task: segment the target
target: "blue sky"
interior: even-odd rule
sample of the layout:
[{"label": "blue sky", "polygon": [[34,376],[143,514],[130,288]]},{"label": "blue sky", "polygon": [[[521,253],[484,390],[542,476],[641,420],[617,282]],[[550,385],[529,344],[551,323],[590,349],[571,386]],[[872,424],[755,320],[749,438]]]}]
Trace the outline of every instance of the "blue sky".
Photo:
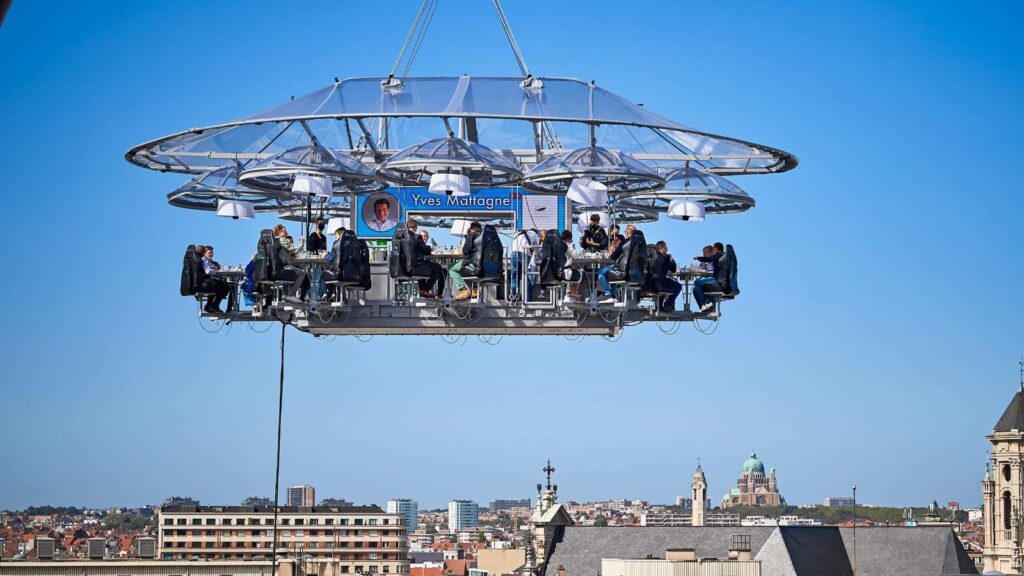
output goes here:
[{"label": "blue sky", "polygon": [[[1018,386],[1017,359],[1024,353],[1020,219],[1024,213],[1017,138],[1024,130],[1024,48],[1018,28],[1024,5],[1010,2],[979,9],[965,3],[581,3],[516,0],[505,9],[534,73],[586,79],[684,124],[782,148],[801,158],[795,172],[738,180],[759,202],[752,212],[696,224],[649,225],[647,236],[665,238],[679,257],[714,239],[736,244],[743,267],[743,296],[728,305],[717,333],[708,337],[686,328],[669,338],[652,326],[632,329],[618,342],[526,338],[453,347],[434,337],[320,341],[290,330],[281,483],[313,483],[320,497],[344,497],[364,504],[409,496],[432,508],[454,498],[529,498],[545,458],[553,458],[563,499],[641,498],[663,503],[688,492],[690,475],[700,457],[715,500],[731,487],[751,449],[778,470],[780,489],[791,503],[814,503],[858,485],[859,500],[878,504],[978,503],[987,443],[984,439]],[[131,145],[180,130],[242,117],[345,77],[387,74],[419,2],[364,3],[178,2],[69,3],[16,0],[0,32],[0,198],[13,273],[1,285],[0,311],[7,327],[0,337],[0,509],[46,503],[97,506],[155,503],[174,493],[216,504],[272,493],[277,381],[277,332],[207,335],[197,326],[193,302],[176,295],[181,251],[189,242],[213,243],[222,262],[246,259],[265,220],[240,224],[168,207],[163,197],[183,179],[134,168],[122,156]],[[443,0],[412,73],[506,75],[518,72],[489,2]]]}]

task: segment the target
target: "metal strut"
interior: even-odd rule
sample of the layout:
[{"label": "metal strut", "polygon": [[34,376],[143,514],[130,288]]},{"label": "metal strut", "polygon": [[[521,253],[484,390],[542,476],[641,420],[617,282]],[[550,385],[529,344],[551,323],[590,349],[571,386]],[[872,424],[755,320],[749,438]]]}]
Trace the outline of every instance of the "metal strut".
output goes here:
[{"label": "metal strut", "polygon": [[285,347],[285,333],[287,324],[282,323],[282,328],[280,344],[280,362],[278,414],[276,448],[275,482],[274,497],[273,537],[272,550],[272,574],[276,574],[278,558],[277,550],[278,546],[278,525],[279,503],[279,487],[281,452],[282,420],[283,412],[284,373]]}]

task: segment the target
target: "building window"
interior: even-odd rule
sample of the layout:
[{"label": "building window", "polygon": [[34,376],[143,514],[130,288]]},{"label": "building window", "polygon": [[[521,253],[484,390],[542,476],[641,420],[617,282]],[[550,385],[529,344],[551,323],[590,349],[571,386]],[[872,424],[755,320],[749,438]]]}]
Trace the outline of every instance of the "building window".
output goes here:
[{"label": "building window", "polygon": [[177,519],[177,525],[186,525],[187,523],[186,519],[182,518],[178,518],[180,519]]},{"label": "building window", "polygon": [[345,573],[345,574],[349,573],[349,566],[341,566],[341,573]]},{"label": "building window", "polygon": [[164,524],[167,525],[173,525],[173,519],[169,518],[165,518]]},{"label": "building window", "polygon": [[295,525],[304,525],[305,521],[304,519],[300,518],[299,518],[295,520]]},{"label": "building window", "polygon": [[295,536],[298,537],[304,536],[304,531],[302,530],[297,529],[296,531],[295,529]]},{"label": "building window", "polygon": [[368,521],[368,525],[372,525],[373,526],[377,525],[377,519],[369,519]]},{"label": "building window", "polygon": [[1005,481],[1010,481],[1011,477],[1011,469],[1009,465],[1008,464],[1004,464],[1002,468],[1002,474]]},{"label": "building window", "polygon": [[354,524],[358,526],[364,525],[363,524],[363,519],[355,519]]},{"label": "building window", "polygon": [[1003,493],[1002,500],[1002,507],[1003,525],[1005,530],[1011,529],[1012,511],[1010,492],[1007,491]]},{"label": "building window", "polygon": [[334,519],[332,518],[329,518],[325,519],[325,524],[328,525],[333,525],[334,521]]},{"label": "building window", "polygon": [[215,525],[216,521],[216,520],[212,518],[208,518],[205,522],[205,525]]},{"label": "building window", "polygon": [[290,525],[291,523],[291,519],[287,519],[287,518],[281,520],[281,524],[286,525]]},{"label": "building window", "polygon": [[315,518],[312,519],[311,518],[309,524],[312,525],[318,525],[319,523],[319,519]]},{"label": "building window", "polygon": [[192,525],[201,525],[201,519],[197,518],[193,518],[192,521]]},{"label": "building window", "polygon": [[339,521],[339,525],[348,525],[349,523],[348,519],[340,519]]}]

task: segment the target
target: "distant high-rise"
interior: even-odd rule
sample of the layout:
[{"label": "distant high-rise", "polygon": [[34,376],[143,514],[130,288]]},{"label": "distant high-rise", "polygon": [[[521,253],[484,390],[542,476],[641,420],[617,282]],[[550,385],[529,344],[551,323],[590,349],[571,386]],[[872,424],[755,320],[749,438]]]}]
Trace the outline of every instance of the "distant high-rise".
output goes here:
[{"label": "distant high-rise", "polygon": [[454,500],[449,503],[448,512],[448,523],[450,532],[455,532],[479,526],[479,507],[477,503],[469,500]]},{"label": "distant high-rise", "polygon": [[410,534],[416,530],[417,524],[418,506],[417,502],[411,499],[392,499],[387,501],[386,510],[389,513],[403,515],[406,519],[407,532]]},{"label": "distant high-rise", "polygon": [[272,499],[265,497],[246,497],[241,503],[241,505],[245,506],[266,507],[270,507],[274,505]]},{"label": "distant high-rise", "polygon": [[531,499],[528,498],[524,499],[499,499],[491,500],[489,504],[489,508],[491,512],[494,512],[519,508],[531,509]]},{"label": "distant high-rise", "polygon": [[286,502],[286,506],[309,507],[315,506],[315,491],[313,486],[309,485],[293,485],[288,488]]},{"label": "distant high-rise", "polygon": [[842,496],[840,497],[826,497],[824,501],[824,507],[850,507],[854,505],[854,501],[852,497]]}]

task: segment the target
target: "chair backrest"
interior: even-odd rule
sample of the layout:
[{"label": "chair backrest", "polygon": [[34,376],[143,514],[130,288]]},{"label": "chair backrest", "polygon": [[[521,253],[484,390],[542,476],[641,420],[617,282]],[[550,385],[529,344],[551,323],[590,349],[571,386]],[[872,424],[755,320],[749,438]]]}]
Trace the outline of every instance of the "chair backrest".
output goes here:
[{"label": "chair backrest", "polygon": [[501,278],[503,273],[504,256],[503,247],[500,237],[496,229],[493,225],[488,224],[484,226],[481,236],[481,246],[480,253],[481,263],[479,277],[482,279],[495,280]]},{"label": "chair backrest", "polygon": [[389,275],[393,278],[400,278],[408,276],[408,270],[405,257],[406,247],[406,242],[409,236],[409,233],[405,223],[399,223],[396,227],[392,240],[389,256]]},{"label": "chair backrest", "polygon": [[195,245],[188,245],[183,260],[183,265],[181,274],[180,289],[181,296],[195,295],[198,282],[195,277],[195,268],[194,264],[198,255],[195,249]]},{"label": "chair backrest", "polygon": [[346,230],[337,244],[337,256],[335,260],[338,265],[338,271],[336,271],[340,279],[349,282],[358,282],[362,277],[362,270],[363,264],[361,256],[360,242],[353,231]]},{"label": "chair backrest", "polygon": [[724,287],[727,294],[738,295],[740,292],[738,285],[738,265],[736,255],[732,245],[728,244],[726,247],[726,254],[728,258],[729,274],[728,286]]},{"label": "chair backrest", "polygon": [[270,229],[263,229],[260,233],[257,245],[253,275],[254,281],[258,283],[272,279],[277,270],[274,264],[277,259],[275,241],[273,237],[273,231]]},{"label": "chair backrest", "polygon": [[554,285],[564,280],[564,268],[567,262],[567,253],[568,247],[559,234],[558,230],[552,229],[547,232],[541,249],[541,259],[539,280],[542,285]]},{"label": "chair backrest", "polygon": [[625,274],[626,281],[632,284],[642,284],[645,282],[648,268],[646,250],[647,245],[642,231],[636,230],[623,245],[621,255],[614,265]]}]

